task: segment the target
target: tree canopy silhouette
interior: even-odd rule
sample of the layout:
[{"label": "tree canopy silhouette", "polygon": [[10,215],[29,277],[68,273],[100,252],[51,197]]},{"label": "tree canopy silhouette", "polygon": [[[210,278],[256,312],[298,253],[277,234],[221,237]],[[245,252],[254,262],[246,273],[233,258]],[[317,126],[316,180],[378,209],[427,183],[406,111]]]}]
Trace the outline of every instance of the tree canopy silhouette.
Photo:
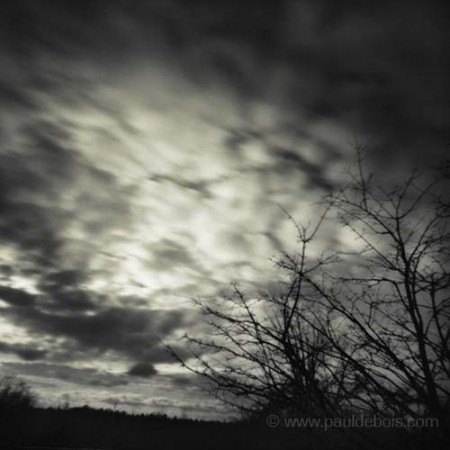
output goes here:
[{"label": "tree canopy silhouette", "polygon": [[28,385],[22,379],[7,375],[0,378],[0,410],[21,409],[28,409],[37,406],[37,398]]},{"label": "tree canopy silhouette", "polygon": [[[450,317],[449,224],[450,208],[447,196],[449,180],[448,172],[431,178],[415,171],[404,182],[389,187],[372,174],[365,174],[364,150],[357,148],[357,167],[344,186],[321,200],[324,212],[314,226],[301,226],[287,213],[297,230],[298,248],[296,253],[284,253],[276,262],[280,272],[278,288],[249,294],[236,285],[229,296],[212,301],[196,300],[210,324],[211,332],[207,337],[187,336],[192,358],[178,358],[184,366],[209,380],[209,385],[215,395],[244,413],[261,414],[270,411],[317,416],[339,416],[356,412],[392,417],[433,417],[438,419],[443,433],[448,429],[450,406]],[[326,220],[333,220],[350,234],[354,246],[328,249],[318,256],[311,250]]]}]

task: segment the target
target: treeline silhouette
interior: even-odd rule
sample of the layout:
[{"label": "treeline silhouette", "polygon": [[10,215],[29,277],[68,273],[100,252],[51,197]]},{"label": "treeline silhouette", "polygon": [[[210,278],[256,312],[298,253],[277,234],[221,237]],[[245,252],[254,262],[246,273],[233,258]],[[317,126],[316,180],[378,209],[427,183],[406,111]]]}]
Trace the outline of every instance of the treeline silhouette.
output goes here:
[{"label": "treeline silhouette", "polygon": [[[59,448],[136,450],[141,449],[178,449],[182,448],[211,449],[238,449],[242,448],[269,449],[279,448],[286,449],[360,449],[360,441],[343,429],[333,429],[326,431],[320,428],[287,428],[282,424],[275,428],[270,428],[264,420],[259,419],[230,422],[207,421],[179,418],[171,418],[164,414],[130,414],[116,410],[96,409],[88,406],[78,407],[45,408],[37,406],[34,396],[26,384],[19,380],[10,380],[0,388],[0,447],[9,449],[40,448],[44,449]],[[369,441],[373,448],[393,449],[397,450],[406,449],[438,448],[432,433],[423,433],[407,434],[395,429],[361,430],[361,439],[366,445]]]},{"label": "treeline silhouette", "polygon": [[[211,449],[249,448],[268,449],[280,448],[287,449],[358,449],[358,441],[348,435],[344,430],[298,429],[271,429],[260,422],[243,422],[225,423],[166,417],[164,414],[142,415],[133,415],[122,412],[92,408],[86,406],[66,409],[48,408],[15,409],[0,412],[0,441],[2,448],[19,449],[25,447],[34,447],[51,448],[55,447],[93,449],[177,449],[189,447],[200,449]],[[395,430],[381,430],[365,430],[363,434],[365,444],[369,439],[373,444],[373,448],[396,449],[415,449],[438,448],[432,434],[406,435]]]}]

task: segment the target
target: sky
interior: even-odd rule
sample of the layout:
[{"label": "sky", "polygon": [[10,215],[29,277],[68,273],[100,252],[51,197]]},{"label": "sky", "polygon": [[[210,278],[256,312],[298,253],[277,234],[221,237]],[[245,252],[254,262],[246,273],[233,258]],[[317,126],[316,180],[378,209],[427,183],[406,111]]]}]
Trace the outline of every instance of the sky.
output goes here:
[{"label": "sky", "polygon": [[[229,413],[201,389],[201,382],[181,368],[163,349],[167,343],[186,356],[185,333],[201,336],[208,332],[204,319],[192,305],[192,298],[216,299],[235,281],[249,289],[266,287],[276,275],[272,259],[282,251],[295,249],[295,231],[282,209],[300,222],[314,221],[318,215],[317,199],[342,185],[346,171],[354,161],[354,142],[367,144],[367,165],[386,180],[398,180],[414,166],[433,168],[449,154],[448,34],[444,1],[416,1],[375,2],[310,0],[146,0],[5,0],[0,3],[0,374],[18,375],[29,383],[46,405],[84,405],[138,412],[156,412],[202,418],[223,418]],[[352,245],[343,231],[330,227],[319,246]]]}]

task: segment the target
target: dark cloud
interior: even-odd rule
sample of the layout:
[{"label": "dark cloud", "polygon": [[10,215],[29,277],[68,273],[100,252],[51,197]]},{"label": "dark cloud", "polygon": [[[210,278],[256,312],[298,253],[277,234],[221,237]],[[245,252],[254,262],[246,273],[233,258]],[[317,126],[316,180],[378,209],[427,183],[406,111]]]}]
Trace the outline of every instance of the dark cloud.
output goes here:
[{"label": "dark cloud", "polygon": [[4,301],[17,308],[29,308],[34,306],[36,300],[36,296],[28,293],[25,291],[4,286],[0,286],[0,299]]},{"label": "dark cloud", "polygon": [[[13,309],[28,308],[34,310],[36,306],[47,310],[49,309],[56,313],[65,312],[79,312],[99,309],[99,304],[98,295],[78,288],[76,283],[70,283],[66,282],[61,284],[45,284],[41,285],[41,293],[37,294],[31,294],[23,290],[13,288],[5,286],[0,286],[0,299],[11,305]],[[74,271],[69,272],[65,271],[61,273],[52,273],[49,278],[55,275],[54,281],[61,276],[60,281],[67,278],[67,281],[74,276]]]},{"label": "dark cloud", "polygon": [[186,388],[200,389],[200,386],[206,386],[207,382],[202,378],[198,375],[193,373],[187,373],[185,374],[172,374],[169,376],[170,380],[174,385]]},{"label": "dark cloud", "polygon": [[[183,71],[185,76],[202,86],[213,83],[232,90],[244,105],[256,98],[295,112],[291,125],[298,128],[309,127],[312,121],[325,119],[337,122],[366,137],[371,136],[378,150],[394,143],[409,147],[409,154],[418,155],[420,146],[432,142],[431,158],[435,158],[442,151],[442,142],[448,142],[447,67],[448,33],[444,18],[445,4],[439,1],[426,2],[400,0],[393,5],[381,2],[369,4],[347,1],[336,5],[327,0],[316,1],[306,0],[296,2],[287,0],[208,2],[197,0],[186,4],[181,1],[152,2],[98,1],[94,4],[44,1],[39,3],[21,0],[1,6],[3,45],[14,55],[28,55],[23,64],[29,64],[31,77],[43,72],[33,68],[37,50],[46,52],[54,58],[75,61],[82,67],[91,64],[117,69],[131,59],[144,57]],[[23,91],[4,85],[4,97],[10,102],[25,106],[32,101]],[[194,181],[186,184],[189,188],[203,190],[203,186]],[[67,95],[75,89],[67,89],[68,81],[60,80]],[[55,79],[50,89],[56,95]],[[395,149],[405,155],[397,145]]]},{"label": "dark cloud", "polygon": [[42,274],[38,281],[38,286],[42,294],[41,299],[41,305],[48,309],[56,311],[76,312],[91,311],[99,309],[104,300],[102,296],[90,291],[84,287],[89,280],[89,275],[84,270],[76,269],[70,269],[68,270],[58,270]]},{"label": "dark cloud", "polygon": [[[166,347],[158,345],[157,346],[149,347],[142,349],[141,355],[143,360],[150,361],[155,364],[160,363],[174,363],[174,357],[168,352]],[[176,352],[179,357],[184,358],[188,358],[192,356],[185,344],[186,343],[179,342],[177,343],[172,343],[171,348]]]},{"label": "dark cloud", "polygon": [[44,288],[48,289],[58,289],[62,286],[77,286],[86,281],[87,274],[79,270],[70,269],[72,270],[62,270],[53,272],[46,275],[41,281]]},{"label": "dark cloud", "polygon": [[22,109],[28,110],[32,110],[38,107],[33,100],[27,95],[21,92],[21,90],[7,85],[3,85],[0,79],[0,100],[3,106],[6,105],[19,111]]},{"label": "dark cloud", "polygon": [[274,160],[276,161],[273,166],[267,170],[277,172],[285,176],[293,171],[299,171],[300,173],[304,173],[307,178],[306,188],[311,189],[320,188],[327,192],[331,192],[336,186],[328,178],[326,172],[327,168],[325,164],[319,165],[310,162],[298,152],[287,148],[276,147],[272,148]]},{"label": "dark cloud", "polygon": [[46,306],[52,308],[55,312],[59,310],[71,312],[94,310],[98,309],[99,305],[98,296],[85,290],[78,289],[69,289],[65,290],[54,291],[52,294],[54,296],[47,298]]},{"label": "dark cloud", "polygon": [[153,376],[157,374],[157,372],[155,368],[152,364],[143,362],[138,362],[129,369],[128,374],[135,377],[147,378],[151,378]]},{"label": "dark cloud", "polygon": [[[109,308],[98,310],[93,315],[79,314],[58,314],[57,310],[45,311],[30,302],[29,307],[2,308],[3,316],[34,333],[42,333],[73,340],[86,349],[105,351],[113,350],[131,357],[137,357],[148,354],[147,350],[155,346],[166,336],[182,325],[183,321],[183,315],[181,311],[148,310],[125,308]],[[11,301],[11,295],[14,301],[18,294],[9,292],[6,300]]]},{"label": "dark cloud", "polygon": [[[128,358],[144,358],[155,363],[171,361],[170,355],[158,344],[169,334],[184,324],[184,315],[182,311],[146,310],[129,307],[115,308],[98,308],[98,302],[93,302],[94,294],[83,291],[69,291],[59,290],[53,293],[57,297],[53,299],[48,297],[49,290],[44,294],[33,295],[21,290],[5,287],[0,287],[0,299],[11,305],[2,309],[2,316],[35,335],[43,334],[70,341],[61,344],[63,348],[51,350],[51,356],[57,359],[62,357],[67,360],[81,356],[83,351],[98,352],[102,353],[112,350],[118,352]],[[16,345],[8,346],[3,345],[0,350],[4,352],[14,353],[27,360],[38,359],[46,355],[47,351],[30,349],[25,346]],[[73,272],[64,272],[48,278],[53,281],[65,282],[78,280],[78,275]],[[60,354],[65,346],[70,354],[65,356]],[[91,314],[85,315],[85,310],[91,310]],[[180,346],[179,351],[184,351]]]},{"label": "dark cloud", "polygon": [[[270,98],[272,84],[270,78],[276,76],[278,69],[284,70],[284,86],[280,87],[282,98],[272,98],[311,120],[332,119],[350,127],[364,136],[369,135],[380,144],[402,143],[416,154],[424,142],[431,142],[438,147],[432,152],[435,157],[444,140],[448,140],[448,127],[449,110],[446,100],[448,69],[445,63],[449,36],[445,23],[444,2],[406,2],[366,4],[350,1],[336,5],[328,1],[306,1],[284,1],[258,2],[258,8],[251,2],[228,2],[226,7],[221,5],[212,7],[210,3],[196,2],[190,14],[197,17],[191,22],[196,34],[191,46],[203,45],[206,49],[201,57],[203,74],[212,79],[214,70],[245,98],[256,92],[260,98]],[[241,53],[230,50],[237,42],[243,49]]]},{"label": "dark cloud", "polygon": [[0,342],[0,353],[8,353],[15,354],[24,360],[28,361],[32,361],[42,359],[46,356],[47,352],[38,348],[32,345],[17,344],[13,344],[2,342]]},{"label": "dark cloud", "polygon": [[164,182],[168,182],[178,186],[183,189],[186,189],[198,192],[202,197],[206,198],[210,198],[213,196],[210,190],[211,187],[219,183],[221,183],[230,179],[230,176],[223,176],[211,179],[195,180],[184,180],[178,176],[164,175],[157,174],[149,177],[149,181],[150,180],[157,183]]},{"label": "dark cloud", "polygon": [[78,368],[65,365],[42,363],[3,363],[3,369],[9,372],[13,372],[25,376],[31,376],[59,380],[80,385],[95,387],[113,387],[127,385],[129,380],[123,375],[118,375],[102,371],[92,368]]},{"label": "dark cloud", "polygon": [[[11,151],[1,148],[0,183],[0,241],[11,243],[24,251],[25,263],[34,263],[42,267],[60,267],[64,256],[63,247],[69,239],[65,231],[75,223],[92,233],[99,232],[109,226],[109,220],[112,215],[120,216],[128,213],[125,194],[117,185],[113,176],[99,169],[89,166],[70,144],[71,138],[63,127],[52,124],[38,122],[23,130],[23,138],[28,144],[23,150]],[[76,189],[78,195],[71,203],[65,200],[72,189]],[[88,188],[88,182],[94,190],[88,201],[84,197]],[[107,198],[105,191],[115,195]],[[92,216],[92,210],[99,212]]]}]

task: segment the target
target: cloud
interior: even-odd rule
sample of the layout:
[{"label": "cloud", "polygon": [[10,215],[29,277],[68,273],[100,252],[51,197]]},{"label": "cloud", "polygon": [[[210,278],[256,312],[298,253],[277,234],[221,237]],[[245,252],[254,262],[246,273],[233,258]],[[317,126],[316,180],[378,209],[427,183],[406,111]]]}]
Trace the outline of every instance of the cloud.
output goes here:
[{"label": "cloud", "polygon": [[148,363],[142,362],[138,362],[129,369],[128,374],[135,377],[149,378],[155,375],[157,372],[153,365]]},{"label": "cloud", "polygon": [[173,271],[180,267],[185,267],[196,270],[200,273],[206,271],[196,257],[195,253],[178,242],[168,239],[161,239],[160,241],[147,245],[149,255],[151,255],[151,259],[146,262],[146,266],[154,270],[161,271]]},{"label": "cloud", "polygon": [[123,375],[119,375],[101,371],[94,368],[80,368],[63,365],[44,363],[3,363],[2,368],[7,371],[16,373],[28,377],[30,376],[63,381],[69,383],[94,387],[113,387],[128,385],[128,379]]},{"label": "cloud", "polygon": [[[142,355],[151,355],[150,349],[158,345],[164,338],[183,324],[183,313],[176,310],[146,310],[121,307],[100,309],[92,314],[61,314],[53,309],[46,312],[35,304],[26,306],[11,307],[2,309],[3,316],[12,322],[32,333],[38,333],[72,340],[82,348],[104,352],[113,350],[129,357],[138,357]],[[8,296],[0,295],[1,298],[11,302],[17,298],[17,294],[11,295],[11,291],[7,290]]]},{"label": "cloud", "polygon": [[42,359],[46,356],[47,352],[38,348],[34,345],[12,344],[4,342],[0,342],[0,353],[10,353],[18,355],[22,359],[26,361],[32,361]]},{"label": "cloud", "polygon": [[[90,66],[112,68],[121,76],[129,75],[131,65],[139,58],[159,61],[159,65],[174,66],[196,85],[217,86],[241,100],[242,110],[251,115],[253,101],[264,101],[294,112],[294,117],[309,128],[316,119],[338,121],[363,135],[387,141],[411,143],[420,135],[437,142],[444,136],[448,111],[442,96],[448,72],[444,65],[447,37],[442,4],[399,1],[394,5],[379,3],[368,6],[347,1],[338,8],[332,2],[305,0],[299,2],[270,0],[262,2],[221,2],[213,6],[201,1],[195,1],[188,7],[181,1],[143,3],[118,1],[113,3],[98,0],[95,5],[76,5],[62,0],[56,7],[51,1],[40,2],[39,7],[29,1],[20,1],[2,7],[4,45],[13,56],[33,65],[40,63],[29,56],[40,50],[56,60],[72,60],[84,69]],[[26,106],[31,96],[5,86],[5,97],[16,104]],[[60,95],[57,84],[63,81],[56,78],[46,84],[54,95]],[[32,78],[38,75],[32,71]]]},{"label": "cloud", "polygon": [[[113,176],[101,170],[88,165],[70,144],[71,138],[62,127],[46,123],[37,123],[23,130],[23,138],[27,143],[20,150],[3,153],[0,171],[1,188],[0,199],[0,240],[15,245],[24,252],[25,262],[41,267],[43,271],[47,268],[64,266],[63,259],[68,256],[65,251],[73,239],[71,234],[81,232],[86,236],[107,232],[109,220],[114,216],[118,219],[127,212],[127,204],[124,194],[116,184]],[[73,253],[69,256],[78,264],[77,255]],[[115,193],[113,197],[104,196],[104,192]]]},{"label": "cloud", "polygon": [[9,304],[14,306],[18,308],[28,308],[33,306],[36,300],[36,296],[28,293],[28,292],[22,290],[1,286],[0,287],[0,298]]},{"label": "cloud", "polygon": [[[256,287],[270,281],[273,271],[269,258],[280,251],[293,248],[296,241],[278,204],[306,223],[318,213],[312,202],[342,183],[342,171],[348,168],[352,136],[370,142],[368,164],[385,168],[384,176],[399,179],[409,164],[432,165],[445,154],[448,135],[449,110],[446,101],[448,32],[441,4],[399,0],[393,4],[301,0],[259,0],[214,2],[173,0],[143,2],[139,0],[55,1],[18,0],[0,3],[0,291],[2,322],[14,328],[13,340],[0,346],[2,352],[28,361],[39,360],[69,364],[100,358],[106,364],[145,362],[151,365],[170,362],[163,344],[189,327],[203,331],[201,319],[180,303],[185,297],[217,296],[230,281],[245,281]],[[170,397],[175,378],[164,388]],[[56,380],[66,370],[53,368]],[[32,339],[41,342],[37,347],[27,344]],[[333,229],[325,239],[337,239]],[[43,377],[51,370],[40,368]],[[133,401],[142,402],[142,392]],[[187,352],[181,343],[178,352]]]}]

